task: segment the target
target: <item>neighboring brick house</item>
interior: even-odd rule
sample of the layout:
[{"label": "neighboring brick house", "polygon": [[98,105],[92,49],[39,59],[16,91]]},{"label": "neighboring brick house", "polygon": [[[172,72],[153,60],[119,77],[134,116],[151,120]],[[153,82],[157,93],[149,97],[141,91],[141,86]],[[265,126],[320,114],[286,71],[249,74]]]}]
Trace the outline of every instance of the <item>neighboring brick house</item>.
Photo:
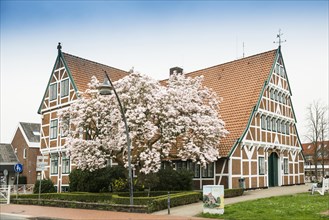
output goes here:
[{"label": "neighboring brick house", "polygon": [[[203,185],[223,185],[227,188],[238,188],[240,179],[244,179],[245,188],[260,188],[285,185],[304,184],[304,160],[296,126],[296,119],[291,100],[291,91],[280,47],[274,50],[186,74],[191,77],[204,75],[204,85],[214,90],[224,99],[220,105],[220,115],[226,124],[226,128],[230,133],[222,140],[218,149],[221,156],[215,163],[211,163],[204,169],[190,161],[173,161],[177,169],[185,168],[194,171],[194,185],[196,189],[201,189]],[[102,82],[103,78],[103,70],[107,71],[115,81],[130,73],[64,53],[63,53],[59,44],[57,58],[42,101],[38,113],[42,115],[41,144],[41,153],[50,157],[48,175],[57,186],[59,192],[65,189],[69,182],[68,177],[71,167],[70,159],[65,156],[66,149],[64,148],[65,138],[60,131],[60,123],[57,116],[58,109],[66,108],[77,99],[77,92],[85,90],[93,74]]]},{"label": "neighboring brick house", "polygon": [[287,76],[280,45],[277,49],[240,59],[186,74],[189,78],[204,75],[203,85],[214,90],[223,100],[220,105],[220,114],[225,123],[225,127],[230,133],[220,141],[219,151],[221,157],[214,163],[208,165],[206,169],[202,169],[197,165],[187,161],[176,161],[176,167],[184,167],[195,171],[194,183],[196,189],[201,189],[203,185],[223,185],[227,188],[238,188],[240,181],[244,179],[245,188],[260,188],[285,185],[304,184],[304,159],[296,125],[296,119],[291,100],[292,93]]},{"label": "neighboring brick house", "polygon": [[58,50],[58,55],[57,57],[41,103],[39,108],[38,113],[42,115],[41,132],[41,154],[45,156],[49,156],[47,169],[45,175],[46,177],[51,179],[56,187],[58,192],[67,191],[69,184],[69,174],[72,169],[72,165],[69,157],[66,156],[66,150],[63,146],[65,142],[65,135],[60,131],[60,122],[58,118],[58,111],[64,108],[68,108],[72,102],[76,100],[78,96],[78,92],[84,92],[87,88],[92,76],[94,75],[100,80],[104,80],[104,71],[110,73],[112,79],[115,81],[127,75],[128,72],[81,58],[65,53],[61,52],[61,45],[59,44],[57,48]]},{"label": "neighboring brick house", "polygon": [[13,138],[11,144],[16,153],[19,161],[23,166],[23,171],[20,176],[25,176],[27,181],[26,184],[35,184],[38,174],[36,170],[37,156],[41,156],[40,149],[40,124],[36,123],[19,122]]},{"label": "neighboring brick house", "polygon": [[[13,148],[11,144],[8,144],[0,143],[0,185],[12,185],[14,184],[15,176],[14,165],[18,163],[18,159]],[[4,174],[7,173],[7,175]]]},{"label": "neighboring brick house", "polygon": [[310,181],[315,175],[315,164],[317,164],[317,168],[318,178],[320,181],[322,176],[322,154],[323,156],[324,172],[324,176],[329,176],[329,142],[328,140],[326,141],[319,141],[318,144],[316,151],[317,157],[317,162],[314,161],[315,145],[315,143],[303,143],[302,145],[303,151],[305,158],[305,174],[308,180]]}]

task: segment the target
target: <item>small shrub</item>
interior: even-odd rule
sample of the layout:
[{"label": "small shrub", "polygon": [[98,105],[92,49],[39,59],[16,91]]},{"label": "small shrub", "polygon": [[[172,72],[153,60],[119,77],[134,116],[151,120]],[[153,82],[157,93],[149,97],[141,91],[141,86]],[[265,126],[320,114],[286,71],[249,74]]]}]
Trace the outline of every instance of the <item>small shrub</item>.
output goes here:
[{"label": "small shrub", "polygon": [[120,179],[115,179],[111,184],[112,191],[115,192],[120,192],[127,191],[128,189],[128,183],[127,179],[119,178]]},{"label": "small shrub", "polygon": [[115,166],[113,167],[108,167],[91,172],[86,170],[83,171],[79,169],[76,169],[71,172],[69,177],[70,179],[70,192],[107,192],[112,191],[111,184],[117,179],[121,178],[125,178],[125,169],[119,166]]},{"label": "small shrub", "polygon": [[[53,182],[49,179],[43,179],[45,180],[41,180],[41,193],[52,193],[56,192]],[[33,192],[35,193],[39,193],[39,186],[40,182],[38,179],[35,184]]]},{"label": "small shrub", "polygon": [[191,190],[193,186],[193,174],[191,171],[185,170],[183,169],[178,171],[174,170],[170,167],[167,167],[169,168],[159,170],[157,174],[159,179],[159,183],[158,184],[155,188],[155,190],[162,191],[166,190],[167,191],[178,191]]}]

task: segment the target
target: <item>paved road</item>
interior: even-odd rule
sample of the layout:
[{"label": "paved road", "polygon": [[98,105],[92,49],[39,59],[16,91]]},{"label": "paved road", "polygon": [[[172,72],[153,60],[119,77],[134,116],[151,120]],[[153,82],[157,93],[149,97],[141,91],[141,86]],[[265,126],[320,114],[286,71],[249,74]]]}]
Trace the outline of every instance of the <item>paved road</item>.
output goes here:
[{"label": "paved road", "polygon": [[[1,215],[1,220],[5,219],[12,220],[12,219],[19,220],[45,220],[54,219],[58,220],[61,219],[103,220],[107,219],[124,220],[162,220],[166,219],[181,220],[200,220],[204,218],[191,217],[202,212],[202,202],[192,204],[173,208],[172,207],[170,217],[167,213],[167,210],[165,210],[149,214],[130,213],[92,210],[78,209],[64,208],[50,207],[26,205],[0,205]],[[244,201],[282,195],[294,194],[308,191],[310,185],[301,185],[299,186],[276,187],[267,189],[249,191],[245,192],[243,196],[225,199],[225,205]],[[14,216],[15,218],[10,218]]]}]

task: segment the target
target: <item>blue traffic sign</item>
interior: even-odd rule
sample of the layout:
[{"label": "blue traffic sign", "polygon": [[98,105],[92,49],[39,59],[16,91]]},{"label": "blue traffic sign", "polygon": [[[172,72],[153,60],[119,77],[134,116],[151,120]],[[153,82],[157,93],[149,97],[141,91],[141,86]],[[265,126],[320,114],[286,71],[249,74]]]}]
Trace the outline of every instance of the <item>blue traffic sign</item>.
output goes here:
[{"label": "blue traffic sign", "polygon": [[18,163],[14,165],[14,171],[18,173],[22,172],[23,170],[23,165]]}]

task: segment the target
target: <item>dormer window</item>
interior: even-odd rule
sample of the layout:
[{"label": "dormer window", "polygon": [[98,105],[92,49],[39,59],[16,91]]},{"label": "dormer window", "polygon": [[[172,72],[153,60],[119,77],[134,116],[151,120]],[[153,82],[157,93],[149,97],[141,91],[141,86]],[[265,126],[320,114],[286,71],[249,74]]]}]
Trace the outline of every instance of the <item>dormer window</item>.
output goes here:
[{"label": "dormer window", "polygon": [[51,84],[49,87],[49,95],[50,101],[53,100],[55,100],[57,97],[57,83],[53,83],[55,84]]}]

